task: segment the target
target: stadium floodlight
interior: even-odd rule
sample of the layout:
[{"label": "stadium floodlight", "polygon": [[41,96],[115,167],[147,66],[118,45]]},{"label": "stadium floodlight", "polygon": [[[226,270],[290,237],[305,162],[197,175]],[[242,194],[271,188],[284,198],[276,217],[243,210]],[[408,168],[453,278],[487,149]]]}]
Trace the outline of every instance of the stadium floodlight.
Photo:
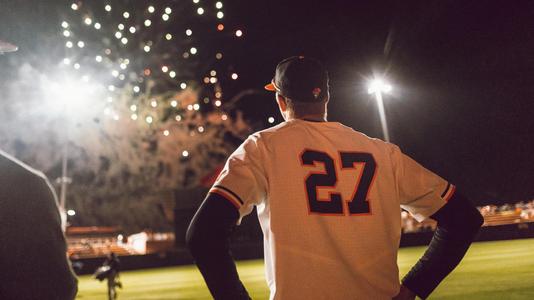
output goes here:
[{"label": "stadium floodlight", "polygon": [[61,81],[51,82],[45,91],[47,104],[50,111],[54,111],[62,113],[74,113],[79,110],[84,108],[90,95],[94,93],[95,88],[92,84],[84,82],[83,80],[66,79]]},{"label": "stadium floodlight", "polygon": [[388,129],[383,101],[382,94],[384,93],[388,93],[392,91],[392,86],[384,80],[380,78],[375,78],[369,82],[368,89],[368,94],[375,94],[375,99],[377,103],[381,123],[382,127],[383,135],[385,141],[389,142],[390,140]]}]

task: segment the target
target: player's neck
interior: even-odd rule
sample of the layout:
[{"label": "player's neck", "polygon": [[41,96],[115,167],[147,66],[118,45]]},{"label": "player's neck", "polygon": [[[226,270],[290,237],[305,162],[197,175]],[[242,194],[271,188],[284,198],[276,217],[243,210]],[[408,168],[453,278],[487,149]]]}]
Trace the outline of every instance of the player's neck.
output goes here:
[{"label": "player's neck", "polygon": [[322,114],[311,114],[295,116],[290,116],[288,117],[288,121],[291,120],[296,119],[308,121],[321,122],[327,122],[327,117],[326,113]]}]

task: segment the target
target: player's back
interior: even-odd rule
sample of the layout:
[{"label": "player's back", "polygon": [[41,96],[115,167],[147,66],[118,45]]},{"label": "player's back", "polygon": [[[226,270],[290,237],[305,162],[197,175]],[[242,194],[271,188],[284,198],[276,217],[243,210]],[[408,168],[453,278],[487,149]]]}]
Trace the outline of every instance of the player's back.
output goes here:
[{"label": "player's back", "polygon": [[400,232],[400,214],[399,199],[391,153],[397,147],[371,138],[335,122],[313,122],[301,120],[292,120],[256,134],[258,149],[263,159],[262,163],[268,184],[266,200],[258,205],[258,212],[265,239],[265,255],[268,283],[271,290],[271,298],[278,299],[390,299],[399,291],[398,272],[396,261]]}]

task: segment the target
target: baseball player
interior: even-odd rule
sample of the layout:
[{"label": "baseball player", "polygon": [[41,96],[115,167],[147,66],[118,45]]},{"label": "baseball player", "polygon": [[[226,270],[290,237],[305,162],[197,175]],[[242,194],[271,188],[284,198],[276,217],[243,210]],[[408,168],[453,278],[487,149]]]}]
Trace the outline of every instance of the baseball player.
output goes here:
[{"label": "baseball player", "polygon": [[[212,294],[215,299],[249,299],[249,295],[240,280],[233,260],[229,252],[229,238],[234,227],[256,207],[264,238],[264,256],[267,281],[271,299],[414,299],[416,295],[425,299],[462,259],[483,221],[478,211],[456,190],[454,185],[423,167],[400,151],[396,145],[372,138],[336,122],[327,122],[327,105],[329,101],[328,73],[318,61],[300,56],[286,59],[277,64],[274,78],[265,89],[275,92],[278,105],[285,122],[265,130],[252,134],[231,156],[192,221],[187,234],[189,248]],[[438,221],[437,228],[428,250],[400,283],[397,262],[397,255],[401,233],[401,207],[421,221],[429,217]]]}]

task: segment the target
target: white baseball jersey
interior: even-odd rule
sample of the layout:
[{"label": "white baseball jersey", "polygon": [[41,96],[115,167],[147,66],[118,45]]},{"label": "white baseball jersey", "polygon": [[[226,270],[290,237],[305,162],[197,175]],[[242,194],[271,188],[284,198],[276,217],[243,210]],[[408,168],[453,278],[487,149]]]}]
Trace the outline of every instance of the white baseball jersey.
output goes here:
[{"label": "white baseball jersey", "polygon": [[231,155],[210,192],[221,194],[238,209],[241,217],[248,215],[255,205],[264,236],[264,252],[267,282],[271,292],[270,299],[390,299],[398,293],[400,287],[397,263],[397,254],[401,232],[400,207],[406,209],[420,222],[442,207],[454,192],[454,186],[401,153],[397,146],[367,136],[337,122],[313,122],[302,120],[292,120],[252,135]]}]

